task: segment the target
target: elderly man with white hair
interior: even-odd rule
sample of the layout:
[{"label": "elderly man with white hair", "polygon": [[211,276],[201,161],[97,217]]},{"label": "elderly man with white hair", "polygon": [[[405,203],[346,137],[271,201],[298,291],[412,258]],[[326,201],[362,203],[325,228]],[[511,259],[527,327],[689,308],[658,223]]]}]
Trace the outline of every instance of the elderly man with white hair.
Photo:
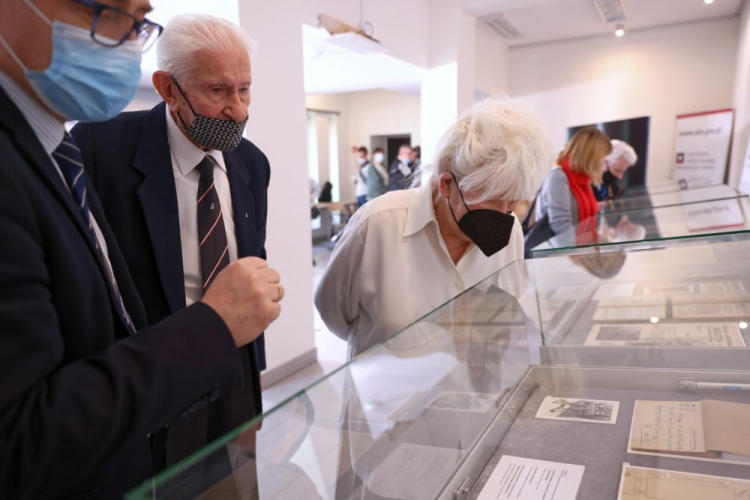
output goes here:
[{"label": "elderly man with white hair", "polygon": [[428,167],[430,179],[417,188],[389,193],[368,203],[354,215],[336,249],[316,293],[315,302],[323,320],[332,332],[349,343],[348,355],[353,357],[385,339],[458,294],[514,261],[523,259],[524,243],[520,224],[512,213],[517,201],[532,198],[551,163],[551,150],[538,116],[523,104],[488,99],[464,113],[444,136],[434,164]]},{"label": "elderly man with white hair", "polygon": [[628,168],[636,164],[638,160],[635,150],[628,143],[616,139],[611,141],[612,145],[612,153],[606,157],[606,169],[603,175],[602,184],[598,186],[591,186],[598,201],[613,201],[620,197],[623,193],[624,189],[621,182]]},{"label": "elderly man with white hair", "polygon": [[[81,150],[86,167],[103,202],[104,209],[145,306],[150,324],[201,300],[221,270],[244,256],[265,259],[267,197],[270,169],[266,156],[243,136],[250,104],[251,66],[254,43],[241,28],[225,20],[208,15],[185,14],[172,19],[156,46],[158,69],[153,75],[153,86],[164,101],[148,111],[124,113],[108,122],[79,124],[71,131]],[[224,394],[209,391],[204,400],[184,411],[169,423],[167,435],[161,433],[155,444],[155,461],[162,462],[161,448],[166,447],[166,464],[173,464],[261,412],[259,372],[265,367],[263,336],[239,351],[244,373],[243,386]],[[272,300],[281,300],[285,291],[279,284]]]}]

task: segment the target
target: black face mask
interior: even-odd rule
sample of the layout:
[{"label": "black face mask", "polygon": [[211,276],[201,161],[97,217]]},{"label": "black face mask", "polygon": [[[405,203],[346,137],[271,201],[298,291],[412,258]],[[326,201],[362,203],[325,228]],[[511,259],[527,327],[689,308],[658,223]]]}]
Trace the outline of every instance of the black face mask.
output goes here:
[{"label": "black face mask", "polygon": [[460,221],[456,220],[450,201],[448,202],[451,213],[458,226],[485,255],[489,257],[506,247],[509,243],[515,221],[515,216],[494,210],[482,209],[470,210],[460,190],[456,176],[451,172],[462,200],[468,211]]},{"label": "black face mask", "polygon": [[241,141],[245,127],[248,121],[248,116],[242,122],[236,122],[232,120],[223,120],[211,118],[196,113],[187,99],[186,95],[178,84],[177,80],[173,76],[173,81],[187,103],[194,116],[194,120],[188,127],[179,113],[176,114],[185,128],[187,134],[190,139],[207,150],[231,151],[237,147]]}]

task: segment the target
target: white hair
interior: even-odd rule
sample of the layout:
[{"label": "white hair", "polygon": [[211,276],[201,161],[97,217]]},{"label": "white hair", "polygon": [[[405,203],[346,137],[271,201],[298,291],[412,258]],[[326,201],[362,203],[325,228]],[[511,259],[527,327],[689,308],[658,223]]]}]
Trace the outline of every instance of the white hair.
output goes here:
[{"label": "white hair", "polygon": [[488,98],[462,114],[440,140],[435,162],[428,167],[432,185],[438,185],[440,173],[451,172],[456,176],[460,188],[469,203],[474,204],[492,200],[518,201],[531,199],[535,196],[543,178],[552,165],[552,149],[539,116],[526,105],[513,101]]},{"label": "white hair", "polygon": [[257,51],[257,46],[253,39],[240,27],[227,20],[206,14],[182,14],[171,19],[157,43],[156,52],[158,69],[168,73],[180,82],[185,79],[194,68],[194,53],[205,51],[223,53],[244,49],[252,61]]},{"label": "white hair", "polygon": [[607,158],[607,162],[615,162],[620,158],[624,158],[630,166],[634,165],[638,159],[636,152],[630,145],[623,141],[615,139],[611,141],[612,145],[612,153]]}]

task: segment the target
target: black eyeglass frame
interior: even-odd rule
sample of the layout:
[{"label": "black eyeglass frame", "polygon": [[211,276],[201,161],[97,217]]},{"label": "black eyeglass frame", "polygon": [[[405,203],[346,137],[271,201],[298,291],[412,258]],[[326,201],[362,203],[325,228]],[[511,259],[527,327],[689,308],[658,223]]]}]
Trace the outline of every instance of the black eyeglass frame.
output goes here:
[{"label": "black eyeglass frame", "polygon": [[[94,17],[91,26],[90,34],[93,40],[97,43],[104,46],[112,48],[122,45],[134,31],[137,35],[142,32],[144,27],[148,27],[158,32],[156,39],[162,34],[164,27],[145,18],[141,21],[128,12],[117,7],[105,4],[92,0],[72,0],[77,3],[86,6],[92,10]],[[132,27],[126,31],[116,44],[108,44],[98,39],[96,35],[96,29],[102,13],[108,10],[110,10],[129,17],[133,22]],[[144,49],[148,50],[149,46]]]}]

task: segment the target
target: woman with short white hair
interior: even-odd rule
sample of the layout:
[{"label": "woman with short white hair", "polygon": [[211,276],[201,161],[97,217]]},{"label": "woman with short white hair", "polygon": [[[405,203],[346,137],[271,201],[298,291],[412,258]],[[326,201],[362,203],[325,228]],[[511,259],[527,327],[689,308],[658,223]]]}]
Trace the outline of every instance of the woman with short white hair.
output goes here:
[{"label": "woman with short white hair", "polygon": [[551,163],[551,149],[539,117],[527,107],[519,103],[488,99],[463,114],[442,138],[435,162],[426,168],[429,178],[418,188],[389,193],[368,203],[354,215],[336,248],[316,293],[315,302],[323,320],[331,331],[349,342],[349,357],[356,356],[515,260],[523,259],[524,242],[521,227],[512,212],[518,200],[532,198]]},{"label": "woman with short white hair", "polygon": [[639,159],[634,149],[628,143],[615,139],[611,141],[612,147],[612,152],[606,157],[606,169],[602,177],[602,183],[598,186],[593,186],[594,193],[598,201],[613,201],[620,197],[624,192],[621,182],[628,168],[636,164]]}]

